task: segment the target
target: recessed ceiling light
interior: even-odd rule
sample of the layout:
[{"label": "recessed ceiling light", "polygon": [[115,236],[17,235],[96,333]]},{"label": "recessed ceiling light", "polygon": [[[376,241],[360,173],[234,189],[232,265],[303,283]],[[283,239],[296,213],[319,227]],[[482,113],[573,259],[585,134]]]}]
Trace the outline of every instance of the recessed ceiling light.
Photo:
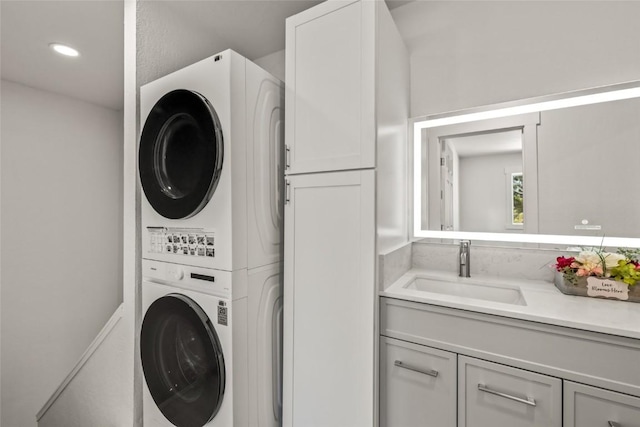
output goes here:
[{"label": "recessed ceiling light", "polygon": [[79,52],[75,49],[69,46],[63,44],[57,43],[50,43],[49,46],[53,50],[58,53],[66,56],[75,57],[79,56]]}]

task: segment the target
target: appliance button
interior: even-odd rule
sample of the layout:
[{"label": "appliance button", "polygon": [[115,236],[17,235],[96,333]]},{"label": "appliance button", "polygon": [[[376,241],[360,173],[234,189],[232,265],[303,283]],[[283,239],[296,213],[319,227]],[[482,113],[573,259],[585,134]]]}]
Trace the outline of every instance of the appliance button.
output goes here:
[{"label": "appliance button", "polygon": [[178,280],[182,280],[184,278],[184,274],[183,270],[179,268],[174,268],[176,269],[171,269],[169,273],[170,273],[171,278],[178,281]]}]

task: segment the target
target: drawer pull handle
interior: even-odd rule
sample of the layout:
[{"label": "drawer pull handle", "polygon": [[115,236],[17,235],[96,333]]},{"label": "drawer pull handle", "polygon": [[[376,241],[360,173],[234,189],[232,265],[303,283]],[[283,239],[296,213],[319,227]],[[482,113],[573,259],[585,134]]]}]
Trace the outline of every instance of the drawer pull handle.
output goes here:
[{"label": "drawer pull handle", "polygon": [[434,370],[424,370],[408,365],[404,364],[403,362],[399,360],[395,360],[394,365],[398,367],[413,371],[427,375],[433,377],[438,377],[439,373],[438,371]]},{"label": "drawer pull handle", "polygon": [[622,425],[616,422],[612,421],[608,421],[608,427],[622,427]]},{"label": "drawer pull handle", "polygon": [[491,394],[505,398],[511,400],[535,407],[536,403],[534,399],[529,397],[523,398],[518,397],[503,393],[488,388],[483,384],[478,384],[478,390]]}]

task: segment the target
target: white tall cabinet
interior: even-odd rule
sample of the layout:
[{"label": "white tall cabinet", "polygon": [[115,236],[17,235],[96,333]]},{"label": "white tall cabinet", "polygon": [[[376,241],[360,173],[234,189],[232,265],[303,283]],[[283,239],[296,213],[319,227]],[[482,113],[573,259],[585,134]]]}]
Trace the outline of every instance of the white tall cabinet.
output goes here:
[{"label": "white tall cabinet", "polygon": [[330,0],[287,20],[286,68],[286,112],[285,129],[286,163],[284,294],[284,344],[283,423],[284,427],[369,427],[377,424],[377,309],[376,256],[380,249],[407,241],[406,211],[406,125],[408,116],[409,61],[407,51],[384,2],[367,0],[347,1]]},{"label": "white tall cabinet", "polygon": [[286,215],[285,235],[288,240],[285,246],[285,368],[289,374],[285,379],[284,426],[372,426],[374,315],[374,250],[375,245],[374,222],[374,171],[369,170],[303,175],[290,178],[290,197]]},{"label": "white tall cabinet", "polygon": [[286,67],[286,78],[289,89],[286,98],[287,113],[286,130],[290,174],[365,168],[373,168],[375,164],[374,124],[375,92],[375,2],[357,1],[328,1],[287,20]]}]

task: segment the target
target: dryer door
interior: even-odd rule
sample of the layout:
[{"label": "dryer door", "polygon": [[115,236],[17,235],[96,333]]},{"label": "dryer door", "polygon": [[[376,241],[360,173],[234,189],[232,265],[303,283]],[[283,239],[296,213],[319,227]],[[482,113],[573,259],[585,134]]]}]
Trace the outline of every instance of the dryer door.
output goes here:
[{"label": "dryer door", "polygon": [[154,106],[147,117],[142,131],[139,152],[139,168],[142,187],[149,202],[158,213],[167,218],[174,219],[188,218],[198,213],[211,199],[219,180],[223,161],[223,144],[221,127],[216,112],[206,98],[196,92],[185,90],[174,90],[164,95]]},{"label": "dryer door", "polygon": [[225,365],[221,346],[215,328],[203,310],[191,298],[178,294],[171,294],[158,299],[151,304],[143,319],[140,345],[143,370],[149,391],[159,409],[168,420],[178,427],[202,427],[215,417],[222,403],[225,386]]}]

